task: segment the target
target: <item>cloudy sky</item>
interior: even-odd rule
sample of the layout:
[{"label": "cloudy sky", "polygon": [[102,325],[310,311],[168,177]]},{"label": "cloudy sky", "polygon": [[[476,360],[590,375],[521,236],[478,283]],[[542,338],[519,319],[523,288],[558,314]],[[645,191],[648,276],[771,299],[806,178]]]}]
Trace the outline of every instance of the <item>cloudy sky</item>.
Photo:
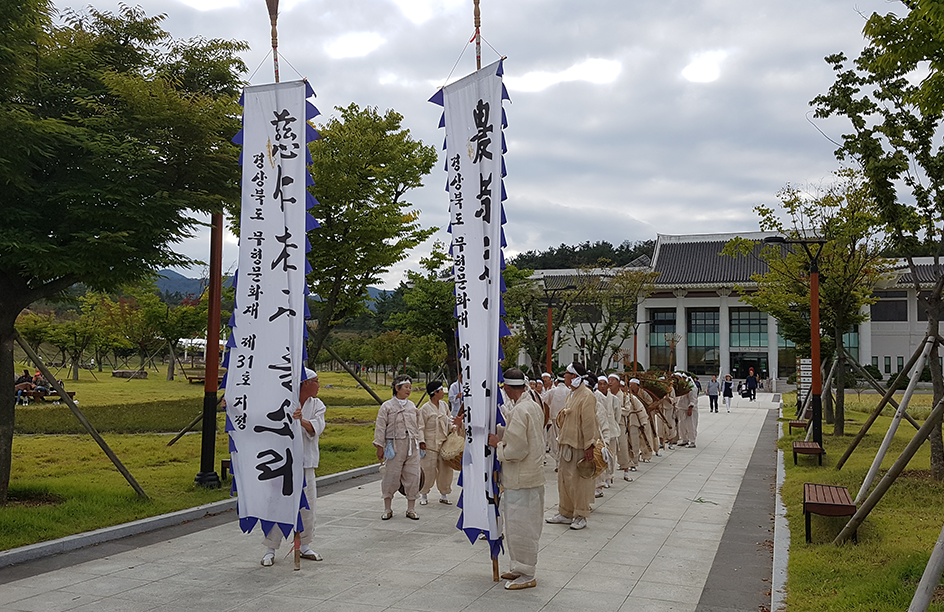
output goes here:
[{"label": "cloudy sky", "polygon": [[[506,55],[505,81],[513,103],[507,104],[507,257],[530,249],[600,240],[618,243],[655,238],[656,234],[706,233],[757,230],[754,205],[775,202],[775,193],[785,184],[821,183],[838,167],[831,144],[811,123],[809,100],[829,87],[833,76],[823,57],[841,50],[853,58],[862,47],[861,31],[866,15],[902,11],[901,3],[882,0],[792,0],[788,2],[745,0],[481,0],[484,65]],[[282,80],[307,77],[318,94],[317,105],[325,117],[351,102],[399,111],[414,137],[440,148],[444,135],[437,127],[442,108],[426,102],[460,61],[450,81],[475,70],[474,44],[463,50],[473,31],[472,0],[281,0],[279,31]],[[198,36],[244,40],[253,48],[244,57],[255,85],[273,81],[266,0],[132,0],[149,14],[166,13],[165,27],[176,39]],[[434,239],[447,240],[448,201],[441,162],[420,189],[410,194],[424,224],[441,227]],[[432,239],[386,276],[385,287],[393,289],[431,245]],[[181,252],[207,260],[208,237],[182,244]],[[816,124],[836,141],[847,125],[838,120]],[[224,270],[235,266],[236,248],[229,240],[224,255]],[[99,9],[117,10],[117,2],[90,0]],[[57,7],[80,7],[90,3],[57,1]]]}]

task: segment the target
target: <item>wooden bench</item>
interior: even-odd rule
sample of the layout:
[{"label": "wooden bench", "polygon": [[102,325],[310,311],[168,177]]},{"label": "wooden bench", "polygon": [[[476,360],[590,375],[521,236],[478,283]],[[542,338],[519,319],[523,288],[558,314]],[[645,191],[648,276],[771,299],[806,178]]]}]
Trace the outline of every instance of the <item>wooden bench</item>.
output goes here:
[{"label": "wooden bench", "polygon": [[[803,502],[803,510],[805,518],[805,526],[806,542],[811,544],[811,515],[816,514],[824,516],[851,516],[855,514],[856,508],[847,488],[838,486],[804,483]],[[857,533],[853,532],[853,541],[857,541]]]},{"label": "wooden bench", "polygon": [[225,481],[229,472],[231,471],[231,460],[227,459],[221,459],[220,475],[221,479]]},{"label": "wooden bench", "polygon": [[148,375],[148,371],[138,370],[114,370],[112,373],[112,377],[125,378],[143,379],[147,379]]},{"label": "wooden bench", "polygon": [[825,452],[823,448],[818,443],[811,441],[794,441],[792,448],[793,452],[794,464],[797,465],[797,454],[802,454],[817,455],[819,465],[822,466],[822,456]]},{"label": "wooden bench", "polygon": [[[205,374],[198,374],[194,375],[185,375],[189,383],[201,383],[205,381]],[[222,382],[224,377],[221,374],[218,378],[218,384]]]},{"label": "wooden bench", "polygon": [[[61,396],[56,392],[22,391],[22,395],[31,398],[29,399],[44,401],[47,399],[55,400],[53,401],[61,400]],[[72,391],[67,391],[67,393],[70,398],[74,398],[76,392]]]},{"label": "wooden bench", "polygon": [[792,420],[788,422],[788,433],[792,434],[792,429],[795,428],[806,430],[809,424],[808,420],[804,419],[798,419],[796,420]]}]

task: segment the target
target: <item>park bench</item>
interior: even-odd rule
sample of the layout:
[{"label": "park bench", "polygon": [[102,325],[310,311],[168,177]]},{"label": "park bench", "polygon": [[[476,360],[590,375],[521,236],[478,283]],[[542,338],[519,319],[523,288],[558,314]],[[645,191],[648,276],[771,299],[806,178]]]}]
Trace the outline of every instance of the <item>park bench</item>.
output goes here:
[{"label": "park bench", "polygon": [[[57,401],[62,399],[58,392],[22,391],[22,395],[33,400],[45,401],[46,399]],[[67,393],[70,398],[74,398],[76,392],[72,391],[67,391]]]},{"label": "park bench", "polygon": [[796,420],[792,420],[788,422],[788,433],[792,434],[792,429],[795,428],[806,430],[809,424],[809,421],[805,419],[798,419]]},{"label": "park bench", "polygon": [[794,441],[792,447],[794,462],[797,466],[797,455],[802,454],[817,455],[819,465],[822,466],[822,456],[825,452],[821,445],[812,441]]},{"label": "park bench", "polygon": [[[823,516],[853,516],[857,509],[846,487],[808,483],[804,483],[803,498],[803,510],[805,518],[805,528],[806,542],[811,544],[811,514],[817,514]],[[857,541],[857,534],[853,531],[853,541]]]},{"label": "park bench", "polygon": [[146,379],[148,376],[148,372],[141,370],[115,370],[111,373],[113,377],[123,378]]},{"label": "park bench", "polygon": [[[200,383],[204,382],[206,377],[204,372],[197,374],[185,375],[189,383]],[[222,383],[224,376],[219,374],[218,379],[218,383]]]}]

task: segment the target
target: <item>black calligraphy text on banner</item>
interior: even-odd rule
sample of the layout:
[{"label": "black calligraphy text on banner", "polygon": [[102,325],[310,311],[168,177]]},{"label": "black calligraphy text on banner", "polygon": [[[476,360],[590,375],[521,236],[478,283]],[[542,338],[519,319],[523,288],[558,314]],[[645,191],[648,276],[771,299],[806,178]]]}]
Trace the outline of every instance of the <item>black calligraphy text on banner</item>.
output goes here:
[{"label": "black calligraphy text on banner", "polygon": [[463,378],[465,413],[466,444],[460,483],[463,489],[460,501],[462,512],[458,527],[466,532],[473,544],[480,533],[485,533],[495,553],[500,545],[501,521],[498,511],[498,486],[493,474],[500,468],[493,450],[487,444],[487,437],[502,420],[497,408],[501,400],[499,386],[501,375],[499,363],[503,357],[499,339],[509,332],[503,321],[502,281],[504,236],[503,232],[505,191],[503,186],[505,145],[503,130],[506,124],[502,101],[508,97],[502,82],[502,62],[498,61],[440,90],[430,101],[445,107],[441,124],[446,133],[445,152],[450,211],[451,252],[453,259],[458,337],[458,352]]},{"label": "black calligraphy text on banner", "polygon": [[295,528],[301,529],[297,510],[308,503],[303,494],[303,450],[300,425],[291,417],[296,408],[306,352],[307,284],[304,276],[311,270],[305,254],[311,249],[306,233],[319,226],[307,211],[317,203],[306,189],[312,182],[307,168],[311,161],[307,144],[319,136],[308,122],[319,113],[307,100],[314,93],[305,80],[247,87],[242,95],[243,129],[234,141],[242,145],[242,187],[238,270],[234,283],[236,297],[225,361],[226,430],[229,434],[234,490],[239,492],[237,506],[241,529],[247,533],[260,521],[266,534],[275,525],[287,536]]}]

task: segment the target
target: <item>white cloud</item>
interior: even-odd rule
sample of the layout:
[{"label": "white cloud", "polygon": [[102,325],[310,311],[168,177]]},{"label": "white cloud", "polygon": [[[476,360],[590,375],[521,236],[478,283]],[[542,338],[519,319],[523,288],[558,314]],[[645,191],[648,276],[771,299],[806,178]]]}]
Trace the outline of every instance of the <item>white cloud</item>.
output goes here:
[{"label": "white cloud", "polygon": [[[466,4],[464,0],[392,0],[393,2],[412,23],[419,25],[424,23],[437,15],[444,14],[455,10],[461,8]],[[471,27],[472,21],[471,10],[469,16],[469,22]]]},{"label": "white cloud", "polygon": [[240,3],[239,0],[179,0],[181,3],[201,11],[209,11],[223,8],[238,7]]},{"label": "white cloud", "polygon": [[374,32],[351,32],[337,37],[332,40],[325,43],[325,50],[329,56],[335,59],[366,56],[386,42],[386,39],[378,33]]},{"label": "white cloud", "polygon": [[595,58],[591,58],[558,72],[533,71],[518,77],[506,74],[505,79],[510,89],[519,92],[537,92],[562,82],[577,81],[584,81],[596,84],[610,83],[616,80],[622,69],[622,65],[620,61]]},{"label": "white cloud", "polygon": [[682,77],[691,82],[700,83],[712,82],[716,80],[720,77],[720,64],[727,56],[729,52],[723,51],[709,51],[696,54],[694,58],[682,71]]}]

